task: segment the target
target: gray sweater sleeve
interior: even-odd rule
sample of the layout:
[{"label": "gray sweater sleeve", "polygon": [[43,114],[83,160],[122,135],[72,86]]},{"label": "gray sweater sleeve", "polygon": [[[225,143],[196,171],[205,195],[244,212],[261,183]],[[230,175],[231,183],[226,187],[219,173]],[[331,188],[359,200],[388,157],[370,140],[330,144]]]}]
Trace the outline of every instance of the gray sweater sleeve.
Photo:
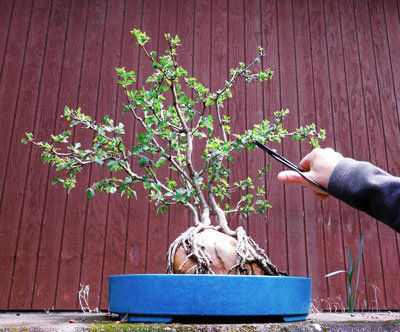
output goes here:
[{"label": "gray sweater sleeve", "polygon": [[392,176],[381,169],[367,162],[362,162],[347,158],[345,158],[336,166],[329,180],[328,187],[328,192],[333,196],[356,208],[365,212],[377,219],[388,225],[398,232],[400,232],[400,178]]}]

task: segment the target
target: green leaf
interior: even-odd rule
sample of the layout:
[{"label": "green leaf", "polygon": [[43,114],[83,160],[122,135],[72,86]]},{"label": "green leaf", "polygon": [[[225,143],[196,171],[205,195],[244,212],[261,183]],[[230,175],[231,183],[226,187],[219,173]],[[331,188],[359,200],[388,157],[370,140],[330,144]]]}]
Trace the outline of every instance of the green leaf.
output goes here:
[{"label": "green leaf", "polygon": [[164,92],[170,89],[169,88],[167,85],[161,85],[163,86],[159,86],[161,87],[159,88],[161,92]]},{"label": "green leaf", "polygon": [[214,104],[214,100],[210,98],[207,98],[205,104],[206,107],[208,107]]},{"label": "green leaf", "polygon": [[212,115],[208,115],[208,116],[204,118],[200,126],[201,128],[205,127],[207,128],[209,137],[211,137],[214,127],[213,123],[214,119]]},{"label": "green leaf", "polygon": [[174,46],[179,46],[180,44],[180,40],[178,36],[176,35],[174,39],[172,40],[171,41],[171,45]]},{"label": "green leaf", "polygon": [[166,161],[167,159],[164,157],[160,157],[156,164],[155,163],[155,167],[157,167],[157,168],[162,166]]},{"label": "green leaf", "polygon": [[175,181],[168,180],[168,184],[167,184],[169,189],[172,190],[174,190],[176,188],[177,184],[177,182]]},{"label": "green leaf", "polygon": [[64,169],[68,166],[67,163],[59,163],[57,168],[56,171],[60,171]]},{"label": "green leaf", "polygon": [[146,43],[147,43],[150,38],[146,35],[146,33],[141,31],[137,29],[135,29],[130,32],[136,37],[137,41],[137,43],[142,46]]},{"label": "green leaf", "polygon": [[87,188],[87,196],[90,200],[91,199],[95,196],[95,192],[93,188],[89,188],[88,190]]},{"label": "green leaf", "polygon": [[164,205],[159,207],[158,207],[157,211],[157,215],[159,213],[164,214],[168,211],[168,207]]},{"label": "green leaf", "polygon": [[108,161],[107,166],[111,171],[116,171],[121,169],[121,166],[120,166],[118,161],[113,159]]},{"label": "green leaf", "polygon": [[104,164],[103,160],[97,155],[94,157],[94,161],[101,166],[105,165]]},{"label": "green leaf", "polygon": [[138,165],[142,168],[146,166],[148,164],[149,160],[147,157],[143,156],[138,160]]},{"label": "green leaf", "polygon": [[113,120],[108,117],[110,116],[106,115],[104,118],[104,123],[108,125],[113,126]]}]

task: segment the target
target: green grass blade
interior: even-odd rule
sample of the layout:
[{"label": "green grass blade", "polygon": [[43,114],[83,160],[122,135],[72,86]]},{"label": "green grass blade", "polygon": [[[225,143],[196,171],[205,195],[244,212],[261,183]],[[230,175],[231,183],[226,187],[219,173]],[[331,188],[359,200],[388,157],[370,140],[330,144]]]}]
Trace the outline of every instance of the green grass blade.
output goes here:
[{"label": "green grass blade", "polygon": [[351,250],[349,247],[349,273],[352,269],[352,259]]},{"label": "green grass blade", "polygon": [[363,232],[361,235],[360,246],[360,250],[357,258],[358,260],[358,267],[356,279],[356,283],[355,285],[353,299],[352,298],[353,306],[354,306],[356,294],[358,286],[359,280],[360,269],[362,257],[363,245]]}]

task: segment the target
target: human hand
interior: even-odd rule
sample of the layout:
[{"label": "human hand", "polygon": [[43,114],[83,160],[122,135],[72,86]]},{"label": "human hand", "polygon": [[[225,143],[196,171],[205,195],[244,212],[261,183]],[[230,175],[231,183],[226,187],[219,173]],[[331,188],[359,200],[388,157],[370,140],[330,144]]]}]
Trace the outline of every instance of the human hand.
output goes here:
[{"label": "human hand", "polygon": [[[339,153],[330,148],[321,149],[317,148],[312,151],[302,159],[299,165],[305,172],[304,175],[305,175],[326,188],[330,177],[335,167],[344,157]],[[324,199],[329,196],[327,193],[322,191],[302,177],[301,175],[294,171],[283,171],[278,174],[278,181],[288,184],[291,183],[298,184],[312,189],[317,197]]]}]

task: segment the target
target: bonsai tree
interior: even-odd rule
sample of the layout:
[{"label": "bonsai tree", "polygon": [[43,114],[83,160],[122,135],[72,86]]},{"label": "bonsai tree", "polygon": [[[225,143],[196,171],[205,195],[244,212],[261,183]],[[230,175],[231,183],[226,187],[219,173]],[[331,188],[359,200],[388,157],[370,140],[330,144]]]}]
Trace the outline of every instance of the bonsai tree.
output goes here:
[{"label": "bonsai tree", "polygon": [[[291,131],[285,130],[283,121],[290,111],[284,110],[275,112],[272,119],[263,121],[242,133],[231,133],[230,119],[225,113],[224,104],[232,95],[232,88],[241,78],[248,84],[270,80],[274,73],[269,69],[254,71],[253,69],[265,54],[262,47],[258,47],[258,54],[251,63],[241,62],[231,70],[225,83],[218,91],[211,91],[200,83],[177,63],[177,49],[180,44],[178,36],[164,35],[169,46],[165,53],[160,55],[145,48],[149,38],[144,31],[131,31],[153,68],[153,73],[147,78],[145,86],[137,90],[131,88],[135,80],[135,72],[118,67],[119,83],[123,88],[126,99],[122,113],[129,113],[142,129],[136,133],[136,144],[130,147],[124,140],[124,124],[115,122],[106,115],[102,121],[96,121],[78,109],[65,108],[63,117],[70,123],[70,127],[76,126],[95,134],[90,147],[84,147],[78,142],[69,143],[71,129],[52,136],[49,142],[35,140],[31,132],[21,142],[34,144],[43,150],[41,157],[43,162],[55,167],[60,174],[51,183],[60,183],[69,191],[75,186],[80,170],[92,164],[108,168],[113,176],[93,183],[87,190],[87,195],[90,199],[97,193],[119,193],[129,198],[136,195],[135,187],[141,183],[148,191],[150,200],[156,205],[158,213],[166,213],[171,205],[180,204],[189,210],[193,226],[186,230],[171,244],[167,254],[167,273],[197,273],[208,274],[219,273],[280,275],[285,274],[272,264],[266,254],[245,231],[242,227],[232,230],[228,222],[229,216],[235,213],[247,214],[251,213],[262,214],[271,206],[266,199],[264,186],[256,184],[256,179],[250,177],[234,182],[230,181],[230,168],[234,163],[234,151],[255,150],[255,141],[265,142],[270,141],[281,142],[282,138],[289,136],[296,140],[309,140],[314,147],[318,145],[318,140],[324,138],[324,130],[317,132],[315,125],[311,124]],[[219,257],[215,258],[215,246],[224,246],[229,256],[221,265],[219,261],[222,255],[217,252]],[[176,175],[170,178],[158,175],[167,167]],[[202,149],[200,161],[194,161],[195,149]],[[238,201],[232,203],[232,192],[241,192]],[[268,166],[258,172],[262,175],[268,170]]]}]

